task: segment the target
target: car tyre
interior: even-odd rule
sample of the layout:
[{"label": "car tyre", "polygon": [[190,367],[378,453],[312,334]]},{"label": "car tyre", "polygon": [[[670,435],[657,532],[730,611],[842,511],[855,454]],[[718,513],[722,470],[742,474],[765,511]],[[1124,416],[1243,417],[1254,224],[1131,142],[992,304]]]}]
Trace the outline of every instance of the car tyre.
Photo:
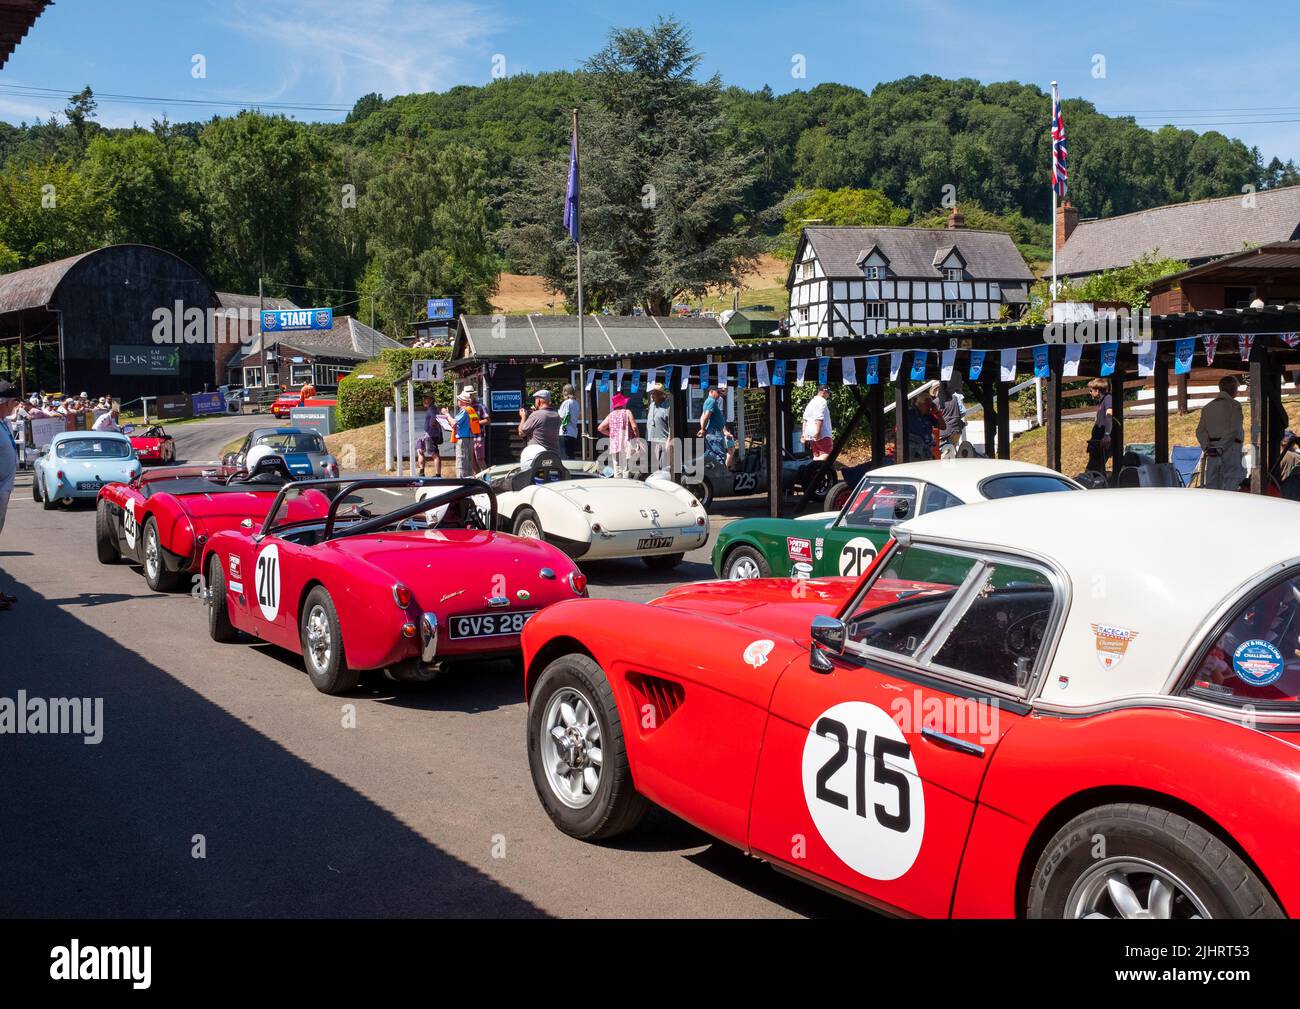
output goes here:
[{"label": "car tyre", "polygon": [[212,640],[221,643],[234,642],[238,637],[238,632],[230,620],[226,582],[221,558],[214,553],[209,561],[207,592],[209,633]]},{"label": "car tyre", "polygon": [[120,559],[120,552],[117,545],[108,503],[105,499],[99,499],[97,503],[96,522],[96,542],[97,558],[101,564],[116,564]]},{"label": "car tyre", "polygon": [[[553,660],[542,673],[530,696],[528,722],[528,753],[533,782],[542,805],[558,829],[571,836],[589,841],[611,838],[632,830],[651,805],[634,787],[616,703],[606,674],[594,660],[583,654],[568,654]],[[561,730],[561,740],[556,740],[556,729]]]},{"label": "car tyre", "polygon": [[837,512],[841,511],[847,502],[852,490],[846,481],[837,481],[826,495],[824,501],[824,510]]},{"label": "car tyre", "polygon": [[177,588],[181,580],[180,573],[168,571],[164,562],[163,551],[156,521],[153,516],[148,516],[141,531],[143,564],[146,581],[150,589],[156,592],[171,592]]},{"label": "car tyre", "polygon": [[[48,492],[43,486],[40,490],[40,496],[38,499],[41,501],[43,510],[48,511],[56,509],[59,503],[58,500],[50,497]],[[39,474],[37,478],[39,481]]]},{"label": "car tyre", "polygon": [[512,533],[517,536],[541,540],[545,538],[540,519],[536,511],[530,507],[525,506],[516,512],[512,525]]},{"label": "car tyre", "polygon": [[652,571],[672,571],[684,559],[685,553],[666,554],[646,556],[641,559]]},{"label": "car tyre", "polygon": [[687,485],[687,488],[697,499],[706,512],[710,510],[714,501],[714,490],[711,481],[706,478],[701,483],[697,484]]},{"label": "car tyre", "polygon": [[726,580],[742,580],[771,577],[771,569],[761,552],[747,544],[735,548],[726,555],[722,568],[721,577]]},{"label": "car tyre", "polygon": [[332,695],[340,694],[355,690],[360,680],[360,671],[351,669],[347,665],[340,625],[335,607],[327,590],[318,584],[309,594],[303,606],[300,621],[300,640],[307,672],[314,686],[321,692]]},{"label": "car tyre", "polygon": [[40,475],[39,470],[33,470],[32,493],[33,500],[37,502],[41,502]]},{"label": "car tyre", "polygon": [[1250,867],[1220,839],[1196,823],[1166,809],[1143,804],[1118,803],[1095,808],[1073,818],[1056,833],[1039,857],[1031,879],[1025,913],[1030,918],[1094,917],[1158,917],[1275,918],[1285,916],[1272,894]]}]

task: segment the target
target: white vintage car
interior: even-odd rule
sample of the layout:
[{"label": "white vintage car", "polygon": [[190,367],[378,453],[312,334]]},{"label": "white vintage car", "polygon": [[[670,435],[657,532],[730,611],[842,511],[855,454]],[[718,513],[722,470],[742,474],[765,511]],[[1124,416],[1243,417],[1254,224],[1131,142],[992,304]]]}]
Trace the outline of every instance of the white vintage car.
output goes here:
[{"label": "white vintage car", "polygon": [[502,528],[522,537],[545,539],[578,561],[639,557],[652,569],[670,570],[680,562],[686,552],[705,546],[709,533],[708,517],[702,503],[689,491],[665,477],[653,476],[645,481],[602,476],[592,463],[564,462],[554,453],[541,453],[527,467],[517,464],[494,467],[477,475],[496,490]]}]

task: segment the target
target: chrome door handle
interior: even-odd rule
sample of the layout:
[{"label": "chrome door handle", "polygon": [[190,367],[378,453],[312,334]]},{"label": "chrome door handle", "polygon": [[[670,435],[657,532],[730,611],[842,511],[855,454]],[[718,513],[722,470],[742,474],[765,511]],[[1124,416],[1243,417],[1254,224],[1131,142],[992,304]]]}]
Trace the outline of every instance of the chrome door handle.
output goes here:
[{"label": "chrome door handle", "polygon": [[984,747],[939,731],[929,727],[923,727],[921,733],[923,737],[936,745],[955,750],[972,756],[983,757],[985,751]]}]

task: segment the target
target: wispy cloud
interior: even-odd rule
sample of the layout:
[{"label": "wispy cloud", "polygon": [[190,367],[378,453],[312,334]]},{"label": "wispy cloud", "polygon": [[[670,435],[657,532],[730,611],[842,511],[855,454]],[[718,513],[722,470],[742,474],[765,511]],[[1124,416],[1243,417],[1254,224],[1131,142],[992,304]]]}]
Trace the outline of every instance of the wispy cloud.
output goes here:
[{"label": "wispy cloud", "polygon": [[501,13],[461,0],[354,0],[342,6],[335,0],[237,0],[228,9],[227,22],[272,59],[284,75],[279,91],[286,96],[302,86],[311,85],[319,98],[343,102],[373,91],[389,95],[419,91],[442,90],[473,75],[473,63],[481,63],[484,82],[490,78],[492,50],[487,42],[508,23]]}]

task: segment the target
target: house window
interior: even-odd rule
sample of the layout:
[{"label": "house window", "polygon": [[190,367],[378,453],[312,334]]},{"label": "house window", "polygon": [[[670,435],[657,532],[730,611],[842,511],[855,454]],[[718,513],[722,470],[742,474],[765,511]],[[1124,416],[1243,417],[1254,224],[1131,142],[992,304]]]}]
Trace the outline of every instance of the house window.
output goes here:
[{"label": "house window", "polygon": [[319,386],[334,387],[338,385],[341,378],[350,373],[352,367],[333,365],[315,365],[315,384]]},{"label": "house window", "polygon": [[885,279],[886,273],[886,268],[882,266],[867,266],[863,269],[865,280],[881,280]]},{"label": "house window", "polygon": [[808,320],[808,309],[804,307],[797,307],[792,310],[793,320],[798,324],[805,324]]},{"label": "house window", "polygon": [[806,261],[799,264],[798,269],[798,279],[802,281],[809,280],[814,278],[814,261]]},{"label": "house window", "polygon": [[244,385],[249,388],[260,388],[263,384],[263,371],[261,367],[243,368],[244,380]]},{"label": "house window", "polygon": [[965,321],[966,317],[966,304],[963,302],[944,302],[943,315],[944,321]]},{"label": "house window", "polygon": [[886,315],[886,306],[884,301],[873,301],[865,303],[865,317],[868,319],[883,319]]},{"label": "house window", "polygon": [[958,282],[964,280],[964,270],[960,267],[956,268],[943,268],[943,280],[951,282]]},{"label": "house window", "polygon": [[313,366],[310,364],[303,364],[295,363],[291,365],[290,382],[292,385],[299,386],[311,382],[313,375]]}]

